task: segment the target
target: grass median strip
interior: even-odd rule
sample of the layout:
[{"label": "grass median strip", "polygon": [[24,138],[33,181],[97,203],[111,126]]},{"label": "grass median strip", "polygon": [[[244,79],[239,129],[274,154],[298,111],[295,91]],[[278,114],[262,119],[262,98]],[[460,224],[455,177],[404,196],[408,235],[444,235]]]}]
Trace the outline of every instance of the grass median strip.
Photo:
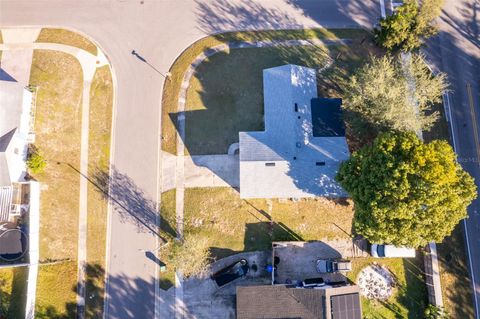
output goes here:
[{"label": "grass median strip", "polygon": [[36,41],[40,43],[56,43],[63,44],[79,48],[91,53],[96,56],[97,54],[97,48],[95,44],[90,41],[90,40],[79,34],[70,30],[54,28],[43,28],[40,33]]},{"label": "grass median strip", "polygon": [[[106,240],[106,235],[108,208],[108,203],[105,195],[98,190],[93,184],[88,183],[88,208],[87,231],[87,261],[88,263],[86,275],[86,313],[89,318],[101,318],[103,314],[103,307]],[[109,169],[110,147],[113,99],[113,84],[109,66],[98,68],[92,81],[90,94],[89,135],[89,177],[99,171],[108,174]]]}]

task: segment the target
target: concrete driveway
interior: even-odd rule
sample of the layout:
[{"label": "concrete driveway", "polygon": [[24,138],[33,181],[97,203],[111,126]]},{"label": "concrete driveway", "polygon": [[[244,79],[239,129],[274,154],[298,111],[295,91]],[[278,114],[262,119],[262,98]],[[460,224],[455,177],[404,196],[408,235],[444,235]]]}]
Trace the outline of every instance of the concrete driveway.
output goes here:
[{"label": "concrete driveway", "polygon": [[[235,314],[236,286],[271,284],[271,275],[264,270],[264,266],[271,260],[271,252],[250,252],[248,253],[242,253],[224,258],[216,262],[211,265],[211,271],[201,278],[188,279],[184,283],[184,303],[185,309],[184,313],[186,318],[206,318],[217,319],[235,318]],[[216,284],[209,276],[219,270],[241,259],[247,259],[250,266],[256,264],[258,267],[256,273],[251,269],[245,278],[238,279],[220,288]]]},{"label": "concrete driveway", "polygon": [[279,242],[274,249],[275,257],[279,257],[280,261],[277,267],[275,279],[280,284],[290,282],[302,281],[308,278],[322,277],[326,280],[335,281],[341,281],[345,280],[345,276],[338,274],[319,274],[316,270],[316,261],[319,259],[350,259],[358,257],[368,257],[367,244],[365,240],[356,241],[348,240],[331,240],[329,241],[297,242]]}]

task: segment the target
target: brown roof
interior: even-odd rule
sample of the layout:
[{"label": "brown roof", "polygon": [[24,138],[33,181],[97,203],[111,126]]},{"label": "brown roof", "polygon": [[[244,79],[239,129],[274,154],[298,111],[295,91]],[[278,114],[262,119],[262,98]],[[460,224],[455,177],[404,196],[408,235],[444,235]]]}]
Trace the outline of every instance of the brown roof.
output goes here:
[{"label": "brown roof", "polygon": [[284,285],[271,285],[269,286],[251,286],[237,287],[237,319],[244,319],[326,319],[361,319],[361,312],[358,291],[358,287],[354,286],[320,289],[309,289],[288,287]]}]

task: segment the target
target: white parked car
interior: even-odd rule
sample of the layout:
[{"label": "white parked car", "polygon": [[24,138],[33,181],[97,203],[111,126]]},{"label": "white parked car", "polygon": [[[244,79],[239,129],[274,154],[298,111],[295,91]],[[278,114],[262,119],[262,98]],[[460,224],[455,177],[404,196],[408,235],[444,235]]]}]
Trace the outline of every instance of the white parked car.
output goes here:
[{"label": "white parked car", "polygon": [[396,247],[392,245],[386,245],[372,244],[371,247],[371,255],[376,258],[392,257],[407,258],[414,258],[416,254],[416,252],[414,248],[401,247]]}]

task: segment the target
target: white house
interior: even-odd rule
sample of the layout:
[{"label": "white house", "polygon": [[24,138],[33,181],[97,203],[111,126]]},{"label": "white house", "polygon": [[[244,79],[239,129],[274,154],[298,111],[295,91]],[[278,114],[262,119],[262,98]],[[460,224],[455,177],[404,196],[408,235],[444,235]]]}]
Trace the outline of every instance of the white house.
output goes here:
[{"label": "white house", "polygon": [[263,70],[264,100],[264,113],[265,131],[239,133],[240,176],[240,198],[298,198],[322,196],[333,197],[348,196],[334,179],[341,162],[349,158],[349,152],[345,136],[345,131],[341,117],[341,99],[317,98],[317,88],[316,73],[313,69],[295,65],[286,65]]},{"label": "white house", "polygon": [[0,222],[11,221],[14,216],[18,216],[21,212],[22,192],[22,183],[25,182],[26,168],[26,163],[29,139],[31,134],[30,123],[32,108],[32,93],[17,82],[11,81],[0,80]]}]

